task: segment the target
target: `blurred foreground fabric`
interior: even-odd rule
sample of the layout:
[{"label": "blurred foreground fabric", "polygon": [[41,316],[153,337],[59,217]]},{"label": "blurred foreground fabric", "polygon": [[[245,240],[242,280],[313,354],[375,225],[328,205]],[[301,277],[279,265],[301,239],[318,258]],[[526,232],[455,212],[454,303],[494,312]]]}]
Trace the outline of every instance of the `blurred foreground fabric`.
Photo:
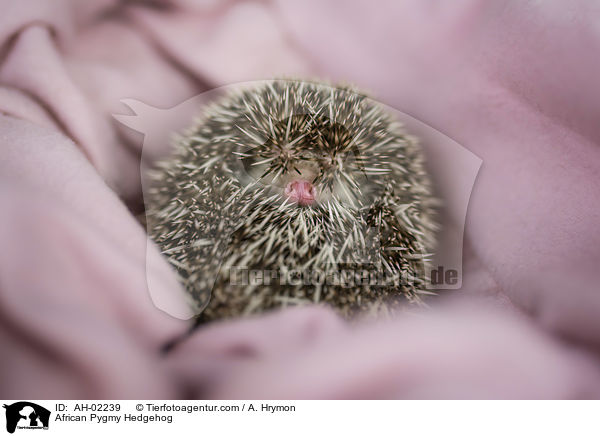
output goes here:
[{"label": "blurred foreground fabric", "polygon": [[[600,4],[594,0],[531,0],[385,1],[380,3],[335,1],[255,2],[176,0],[135,1],[1,0],[0,5],[0,367],[0,397],[9,398],[600,398],[600,122],[600,84]],[[355,83],[386,104],[414,116],[462,144],[483,160],[467,213],[464,288],[443,297],[427,312],[392,321],[349,325],[323,307],[287,309],[253,319],[221,323],[201,329],[166,356],[158,352],[166,342],[186,331],[188,325],[154,308],[146,287],[146,235],[134,217],[142,208],[140,180],[141,136],[116,121],[111,114],[128,112],[120,100],[133,98],[164,109],[218,85],[283,76],[316,77]],[[173,273],[157,251],[149,254],[152,274],[166,291],[179,289]]]}]

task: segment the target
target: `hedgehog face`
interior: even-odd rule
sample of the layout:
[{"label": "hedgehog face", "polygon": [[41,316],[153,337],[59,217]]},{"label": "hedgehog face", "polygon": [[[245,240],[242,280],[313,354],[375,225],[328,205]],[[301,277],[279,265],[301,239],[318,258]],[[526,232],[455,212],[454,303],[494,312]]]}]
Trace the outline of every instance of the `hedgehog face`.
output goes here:
[{"label": "hedgehog face", "polygon": [[[367,149],[361,154],[351,130],[342,124],[313,113],[294,115],[278,121],[273,119],[279,114],[273,113],[268,121],[269,129],[269,136],[262,144],[243,145],[236,153],[248,178],[244,178],[243,183],[254,183],[273,191],[279,191],[282,199],[304,206],[313,206],[334,200],[348,207],[355,208],[364,205],[368,193],[371,198],[378,181],[369,179],[383,176],[390,170],[381,164],[383,155],[375,156],[378,160],[371,169],[371,174],[367,175],[365,164],[374,158]],[[246,133],[245,128],[239,127],[242,132]],[[259,138],[254,134],[252,139]]]}]

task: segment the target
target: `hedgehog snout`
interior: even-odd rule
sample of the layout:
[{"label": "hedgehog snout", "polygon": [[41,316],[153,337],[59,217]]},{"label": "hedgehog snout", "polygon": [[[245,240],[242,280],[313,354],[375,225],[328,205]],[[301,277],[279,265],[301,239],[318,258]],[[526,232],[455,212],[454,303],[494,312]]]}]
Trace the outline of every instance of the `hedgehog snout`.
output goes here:
[{"label": "hedgehog snout", "polygon": [[315,202],[316,196],[316,189],[311,182],[302,179],[300,180],[294,180],[288,183],[285,188],[284,191],[285,194],[290,201],[298,203],[300,205],[306,206],[311,205]]}]

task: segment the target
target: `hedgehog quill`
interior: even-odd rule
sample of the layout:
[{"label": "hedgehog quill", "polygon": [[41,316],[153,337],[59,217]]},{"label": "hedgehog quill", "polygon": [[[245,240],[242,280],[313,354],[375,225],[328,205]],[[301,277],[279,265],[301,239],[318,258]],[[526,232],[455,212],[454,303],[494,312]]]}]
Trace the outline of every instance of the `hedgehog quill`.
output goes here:
[{"label": "hedgehog quill", "polygon": [[175,143],[171,156],[157,164],[150,174],[151,186],[146,195],[146,217],[149,234],[176,270],[202,321],[243,316],[290,305],[327,304],[349,319],[360,314],[376,315],[392,312],[408,303],[420,303],[427,287],[429,260],[436,247],[436,201],[420,144],[385,108],[350,87],[334,87],[324,83],[283,80],[273,80],[231,93],[211,104]]}]

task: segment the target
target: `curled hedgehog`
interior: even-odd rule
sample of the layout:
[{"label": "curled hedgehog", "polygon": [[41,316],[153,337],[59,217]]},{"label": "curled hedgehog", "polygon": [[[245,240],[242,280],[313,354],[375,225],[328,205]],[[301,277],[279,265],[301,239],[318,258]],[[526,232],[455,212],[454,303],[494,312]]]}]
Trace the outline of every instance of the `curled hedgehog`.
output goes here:
[{"label": "curled hedgehog", "polygon": [[408,302],[419,303],[427,292],[429,259],[435,249],[435,199],[420,144],[384,107],[349,87],[335,87],[322,83],[274,79],[231,93],[208,106],[187,132],[175,141],[172,155],[157,164],[150,174],[151,187],[145,195],[147,231],[176,270],[202,321],[248,315],[279,307],[303,304],[327,304],[347,318],[360,314],[378,314],[391,312]]}]

